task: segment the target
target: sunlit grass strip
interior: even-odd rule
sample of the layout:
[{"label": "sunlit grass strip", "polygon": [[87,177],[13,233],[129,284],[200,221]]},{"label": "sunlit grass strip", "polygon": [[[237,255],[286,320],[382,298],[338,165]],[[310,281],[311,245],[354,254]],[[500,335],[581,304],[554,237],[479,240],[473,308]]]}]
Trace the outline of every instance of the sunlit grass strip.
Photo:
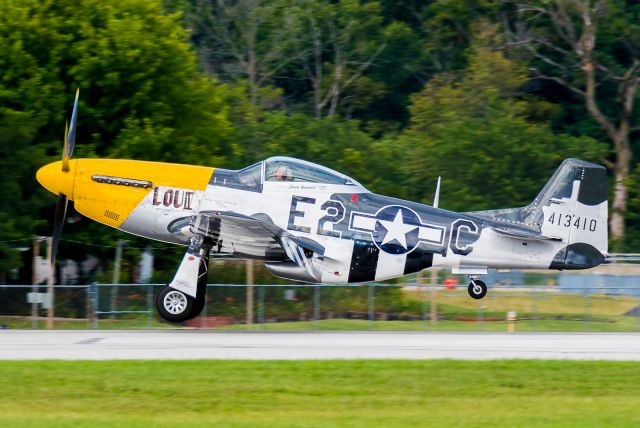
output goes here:
[{"label": "sunlit grass strip", "polygon": [[226,426],[233,427],[352,427],[390,426],[405,427],[444,426],[527,426],[640,427],[640,364],[619,362],[506,361],[487,362],[464,361],[304,361],[298,362],[258,361],[42,362],[3,362],[0,366],[0,427],[80,426],[103,427],[111,426],[166,427]]},{"label": "sunlit grass strip", "polygon": [[[237,324],[215,327],[219,331],[344,331],[416,331],[507,332],[507,321],[465,321],[441,320],[433,324],[429,320],[409,321],[369,321],[365,319],[325,319],[317,321],[305,321],[273,322],[261,324],[255,322],[250,328],[245,324]],[[640,317],[630,316],[618,316],[598,317],[593,316],[579,320],[529,319],[516,321],[515,332],[640,332]],[[162,322],[155,319],[150,323],[144,318],[137,319],[100,320],[97,328],[106,330],[119,329],[170,329],[183,328],[179,325]],[[31,320],[0,319],[0,324],[4,324],[10,329],[31,329]],[[90,329],[91,325],[87,321],[81,322],[57,322],[54,328],[63,330],[70,329]],[[37,323],[39,329],[46,328],[46,321],[42,320]]]}]

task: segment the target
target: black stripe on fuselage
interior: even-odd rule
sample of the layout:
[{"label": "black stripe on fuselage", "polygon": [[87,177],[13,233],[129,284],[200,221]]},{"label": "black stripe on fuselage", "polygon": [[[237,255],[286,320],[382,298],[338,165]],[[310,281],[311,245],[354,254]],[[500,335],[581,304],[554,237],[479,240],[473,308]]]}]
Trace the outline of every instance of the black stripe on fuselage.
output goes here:
[{"label": "black stripe on fuselage", "polygon": [[375,276],[377,267],[379,254],[380,250],[371,241],[359,240],[354,240],[354,246],[350,266],[348,282],[363,282],[375,280]]},{"label": "black stripe on fuselage", "polygon": [[405,275],[417,272],[427,268],[431,267],[433,263],[433,253],[424,251],[419,248],[415,248],[417,249],[407,255],[407,257],[403,274]]}]

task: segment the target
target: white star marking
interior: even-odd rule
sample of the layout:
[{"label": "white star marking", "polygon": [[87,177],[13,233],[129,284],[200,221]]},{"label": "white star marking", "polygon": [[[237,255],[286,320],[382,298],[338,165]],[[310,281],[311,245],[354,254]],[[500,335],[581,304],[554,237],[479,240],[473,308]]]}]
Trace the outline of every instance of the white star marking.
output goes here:
[{"label": "white star marking", "polygon": [[378,220],[387,231],[387,232],[381,244],[383,245],[395,239],[403,248],[407,249],[406,234],[417,228],[419,226],[404,224],[402,216],[401,210],[398,210],[393,221],[382,220]]}]

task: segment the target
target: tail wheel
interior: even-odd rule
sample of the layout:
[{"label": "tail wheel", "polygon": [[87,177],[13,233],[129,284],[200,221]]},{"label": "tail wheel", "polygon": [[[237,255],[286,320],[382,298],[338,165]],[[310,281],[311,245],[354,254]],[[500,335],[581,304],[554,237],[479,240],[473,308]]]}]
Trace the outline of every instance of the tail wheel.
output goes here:
[{"label": "tail wheel", "polygon": [[486,295],[488,290],[486,285],[483,281],[477,280],[471,280],[471,281],[468,287],[468,292],[471,297],[475,299],[482,299]]},{"label": "tail wheel", "polygon": [[163,288],[156,298],[156,308],[161,317],[167,321],[177,323],[185,321],[194,317],[193,310],[196,303],[196,299],[176,289],[167,286]]}]

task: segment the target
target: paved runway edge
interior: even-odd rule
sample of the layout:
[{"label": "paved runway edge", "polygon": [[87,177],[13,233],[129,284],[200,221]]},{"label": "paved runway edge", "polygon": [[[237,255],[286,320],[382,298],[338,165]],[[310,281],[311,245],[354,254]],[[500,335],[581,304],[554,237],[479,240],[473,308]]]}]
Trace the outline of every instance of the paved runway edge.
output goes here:
[{"label": "paved runway edge", "polygon": [[87,330],[69,331],[0,330],[0,360],[124,360],[241,359],[254,360],[385,359],[463,359],[468,360],[523,359],[598,360],[640,361],[640,333],[439,333],[393,332],[294,332],[288,333],[266,332],[222,332],[181,330],[157,331],[95,331]]}]

